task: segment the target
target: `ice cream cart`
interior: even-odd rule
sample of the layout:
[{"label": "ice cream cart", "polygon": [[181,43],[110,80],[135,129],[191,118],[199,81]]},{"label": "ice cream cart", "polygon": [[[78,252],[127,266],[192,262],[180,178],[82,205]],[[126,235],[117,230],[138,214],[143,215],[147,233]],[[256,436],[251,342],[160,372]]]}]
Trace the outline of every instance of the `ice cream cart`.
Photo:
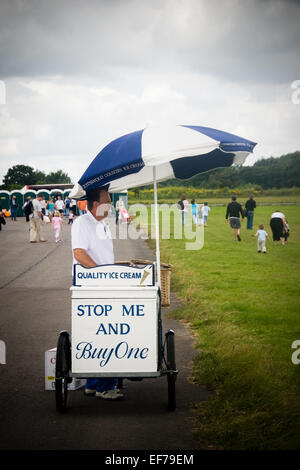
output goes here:
[{"label": "ice cream cart", "polygon": [[172,330],[168,330],[163,341],[162,329],[160,288],[155,281],[155,264],[130,266],[119,264],[98,266],[93,268],[86,268],[80,265],[74,265],[73,287],[71,287],[72,299],[72,335],[65,331],[60,332],[57,345],[56,368],[56,409],[61,413],[67,408],[68,384],[75,378],[95,378],[114,377],[122,379],[137,380],[166,376],[168,385],[168,410],[173,411],[176,407],[175,385],[177,373],[175,358],[175,336]]},{"label": "ice cream cart", "polygon": [[56,365],[56,402],[58,411],[65,410],[67,403],[67,384],[75,377],[115,377],[137,379],[166,375],[168,382],[168,405],[170,410],[175,410],[175,384],[177,372],[175,362],[174,331],[168,331],[163,342],[161,319],[161,270],[159,240],[159,218],[157,192],[157,183],[172,178],[186,180],[198,174],[217,168],[243,164],[249,153],[252,153],[256,143],[235,135],[213,128],[183,124],[150,126],[122,136],[112,141],[102,149],[90,164],[70,193],[70,197],[76,199],[85,199],[88,191],[108,185],[111,194],[132,188],[154,183],[154,204],[156,251],[156,271],[153,263],[142,266],[106,265],[87,269],[80,266],[75,268],[72,290],[72,337],[65,331],[60,333],[58,343]]}]

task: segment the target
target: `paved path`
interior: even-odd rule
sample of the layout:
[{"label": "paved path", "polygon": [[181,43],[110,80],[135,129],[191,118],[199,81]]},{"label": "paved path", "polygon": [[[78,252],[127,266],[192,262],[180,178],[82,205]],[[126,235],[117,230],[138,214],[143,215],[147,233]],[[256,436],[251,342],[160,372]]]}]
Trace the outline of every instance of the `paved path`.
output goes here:
[{"label": "paved path", "polygon": [[[148,450],[163,449],[198,449],[192,435],[193,415],[190,409],[191,405],[207,397],[207,392],[188,382],[192,359],[196,355],[192,337],[187,328],[180,323],[166,318],[166,308],[163,315],[164,331],[172,327],[176,334],[176,350],[179,373],[177,384],[177,409],[174,413],[167,412],[167,381],[165,377],[144,380],[140,382],[124,381],[125,399],[121,402],[108,402],[90,397],[83,397],[83,390],[69,392],[70,409],[62,416],[55,411],[54,392],[44,390],[44,352],[56,346],[59,330],[70,329],[71,296],[69,290],[71,283],[71,265],[70,226],[64,221],[64,243],[55,245],[50,225],[44,228],[48,243],[29,244],[29,227],[24,218],[15,222],[9,221],[0,234],[0,254],[1,258],[0,285],[1,310],[0,317],[0,340],[5,341],[7,350],[6,365],[0,365],[0,449],[37,449],[41,450],[58,449]],[[153,254],[143,241],[117,240],[115,246],[116,259],[125,260],[133,258],[154,259]]]}]

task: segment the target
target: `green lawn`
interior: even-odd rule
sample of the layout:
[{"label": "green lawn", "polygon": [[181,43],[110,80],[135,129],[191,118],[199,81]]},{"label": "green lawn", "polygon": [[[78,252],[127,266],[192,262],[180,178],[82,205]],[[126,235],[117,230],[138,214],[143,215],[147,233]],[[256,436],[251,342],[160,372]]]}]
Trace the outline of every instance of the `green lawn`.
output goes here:
[{"label": "green lawn", "polygon": [[[212,399],[198,404],[196,410],[195,431],[201,445],[224,449],[300,449],[300,365],[294,365],[291,361],[292,350],[291,345],[294,340],[300,340],[300,291],[299,287],[300,271],[300,206],[278,206],[286,215],[291,228],[291,234],[287,246],[273,246],[269,220],[274,207],[260,206],[255,210],[254,227],[263,222],[270,238],[267,244],[267,254],[257,254],[256,240],[246,228],[246,221],[243,222],[241,233],[242,241],[234,243],[229,225],[225,224],[225,207],[213,207],[209,216],[208,226],[205,230],[205,241],[203,249],[196,251],[185,251],[185,240],[161,240],[161,259],[174,265],[172,276],[172,288],[183,301],[183,305],[173,313],[173,317],[187,321],[196,335],[199,354],[194,364],[193,379],[196,383],[206,386],[216,391]],[[149,244],[154,247],[153,239]]]},{"label": "green lawn", "polygon": [[[255,197],[258,205],[271,205],[283,203],[284,205],[295,204],[300,204],[300,195],[297,191],[293,194],[290,193],[281,195],[262,195]],[[212,205],[227,205],[231,198],[230,196],[225,197],[216,197],[204,196],[200,198],[196,198],[196,203],[202,203],[205,201]],[[129,204],[153,204],[153,197],[146,199],[141,199],[135,198],[129,195]],[[163,198],[158,195],[159,203],[176,204],[181,197],[181,192],[178,192],[177,197],[173,198]],[[238,201],[243,205],[247,201],[248,197],[246,196],[237,196]]]}]

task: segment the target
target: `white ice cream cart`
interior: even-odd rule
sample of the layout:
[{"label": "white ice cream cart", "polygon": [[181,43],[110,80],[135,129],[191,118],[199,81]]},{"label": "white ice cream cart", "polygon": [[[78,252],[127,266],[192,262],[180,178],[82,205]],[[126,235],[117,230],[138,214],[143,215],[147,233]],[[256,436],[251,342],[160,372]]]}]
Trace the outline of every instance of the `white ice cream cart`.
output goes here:
[{"label": "white ice cream cart", "polygon": [[96,378],[113,377],[121,379],[139,380],[166,375],[168,383],[168,408],[171,412],[176,409],[175,384],[177,373],[175,358],[174,332],[170,329],[162,340],[161,299],[160,290],[155,280],[155,263],[151,264],[130,266],[121,264],[105,265],[89,268],[78,265],[74,266],[73,286],[71,287],[72,297],[72,335],[63,330],[59,335],[57,347],[56,370],[56,409],[62,413],[67,407],[68,383],[74,378]]}]

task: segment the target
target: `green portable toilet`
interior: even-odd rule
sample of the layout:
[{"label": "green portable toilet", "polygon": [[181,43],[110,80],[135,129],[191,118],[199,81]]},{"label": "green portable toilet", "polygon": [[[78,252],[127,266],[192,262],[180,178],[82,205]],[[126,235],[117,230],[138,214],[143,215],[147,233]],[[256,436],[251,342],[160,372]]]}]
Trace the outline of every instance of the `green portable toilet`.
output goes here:
[{"label": "green portable toilet", "polygon": [[53,189],[55,190],[51,190],[50,197],[54,199],[56,201],[58,195],[60,195],[63,200],[64,198],[63,191],[59,189]]},{"label": "green portable toilet", "polygon": [[4,190],[0,190],[0,204],[3,210],[4,209],[9,210],[10,206],[10,195],[9,191]]},{"label": "green portable toilet", "polygon": [[21,191],[19,190],[14,190],[10,192],[10,208],[11,206],[11,200],[13,196],[16,196],[17,208],[17,217],[20,217],[24,215],[23,212],[22,207],[24,203],[23,195]]},{"label": "green portable toilet", "polygon": [[35,190],[31,190],[29,189],[25,191],[24,196],[24,203],[28,197],[36,198],[36,192]]},{"label": "green portable toilet", "polygon": [[37,190],[37,195],[42,195],[47,202],[50,198],[50,191],[43,189],[45,190]]}]

